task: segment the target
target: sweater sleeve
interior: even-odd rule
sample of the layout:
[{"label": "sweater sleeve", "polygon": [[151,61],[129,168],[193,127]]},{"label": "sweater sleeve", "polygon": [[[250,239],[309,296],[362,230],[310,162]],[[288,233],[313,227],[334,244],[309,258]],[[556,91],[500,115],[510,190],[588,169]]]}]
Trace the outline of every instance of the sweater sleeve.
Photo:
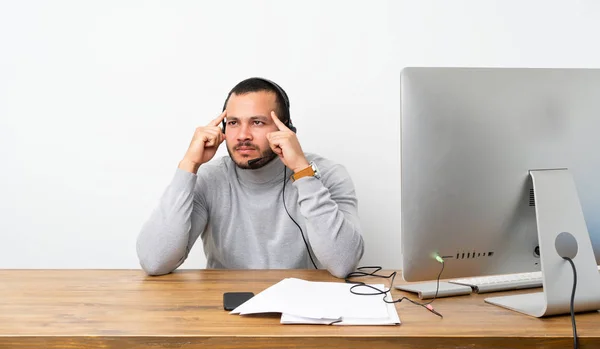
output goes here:
[{"label": "sweater sleeve", "polygon": [[364,252],[364,244],[360,229],[357,199],[353,183],[346,169],[340,165],[336,165],[323,174],[321,180],[314,177],[305,177],[298,180],[293,183],[298,192],[298,201],[301,213],[306,218],[307,234],[312,248],[317,258],[326,269],[333,275],[339,278],[343,278],[356,268]]},{"label": "sweater sleeve", "polygon": [[205,203],[195,192],[198,176],[178,168],[172,180],[161,197],[158,204],[142,227],[137,239],[136,250],[141,267],[148,275],[161,275],[170,273],[180,266],[186,259],[192,247],[205,227],[208,215]]}]

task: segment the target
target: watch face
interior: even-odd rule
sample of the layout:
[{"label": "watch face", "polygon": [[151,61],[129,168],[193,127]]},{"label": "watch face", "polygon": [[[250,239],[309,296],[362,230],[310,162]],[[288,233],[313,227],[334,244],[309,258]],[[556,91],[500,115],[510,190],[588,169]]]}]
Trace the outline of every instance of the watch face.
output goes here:
[{"label": "watch face", "polygon": [[314,162],[310,162],[310,164],[314,172],[314,177],[317,177],[315,178],[320,179],[320,173],[315,163]]}]

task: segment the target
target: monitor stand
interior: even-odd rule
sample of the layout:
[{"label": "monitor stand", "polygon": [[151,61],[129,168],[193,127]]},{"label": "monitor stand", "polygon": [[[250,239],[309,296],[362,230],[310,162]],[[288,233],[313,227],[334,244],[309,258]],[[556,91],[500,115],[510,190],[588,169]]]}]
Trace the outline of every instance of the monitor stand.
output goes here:
[{"label": "monitor stand", "polygon": [[537,317],[570,313],[570,302],[573,285],[573,272],[571,264],[560,255],[571,256],[576,268],[577,282],[574,305],[574,312],[583,312],[600,310],[600,279],[591,242],[573,178],[568,169],[554,169],[550,170],[530,170],[533,183],[538,237],[540,249],[540,259],[543,282],[543,292],[509,296],[486,298],[485,302]]}]

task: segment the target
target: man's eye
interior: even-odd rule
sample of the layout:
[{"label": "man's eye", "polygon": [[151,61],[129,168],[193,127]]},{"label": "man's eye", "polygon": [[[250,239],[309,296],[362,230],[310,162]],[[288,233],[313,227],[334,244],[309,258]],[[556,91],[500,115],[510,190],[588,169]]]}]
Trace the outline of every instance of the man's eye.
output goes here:
[{"label": "man's eye", "polygon": [[265,124],[261,121],[255,120],[254,123],[254,125],[260,125]]},{"label": "man's eye", "polygon": [[235,125],[236,123],[236,121],[229,121],[228,120],[227,125]]}]

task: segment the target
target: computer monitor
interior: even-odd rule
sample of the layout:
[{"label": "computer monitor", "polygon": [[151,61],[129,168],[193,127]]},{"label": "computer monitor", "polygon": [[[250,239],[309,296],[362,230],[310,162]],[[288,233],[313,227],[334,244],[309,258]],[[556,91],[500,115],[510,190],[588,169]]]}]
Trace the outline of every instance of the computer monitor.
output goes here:
[{"label": "computer monitor", "polygon": [[542,271],[544,291],[525,295],[486,299],[487,302],[535,316],[568,313],[573,277],[571,265],[560,254],[573,254],[578,276],[575,311],[600,310],[600,278],[596,266],[600,261],[600,69],[482,68],[437,68],[409,67],[401,71],[401,238],[403,262],[402,273],[406,281],[435,280],[440,272],[440,264],[434,257],[444,257],[443,278],[453,278],[534,271]]}]

